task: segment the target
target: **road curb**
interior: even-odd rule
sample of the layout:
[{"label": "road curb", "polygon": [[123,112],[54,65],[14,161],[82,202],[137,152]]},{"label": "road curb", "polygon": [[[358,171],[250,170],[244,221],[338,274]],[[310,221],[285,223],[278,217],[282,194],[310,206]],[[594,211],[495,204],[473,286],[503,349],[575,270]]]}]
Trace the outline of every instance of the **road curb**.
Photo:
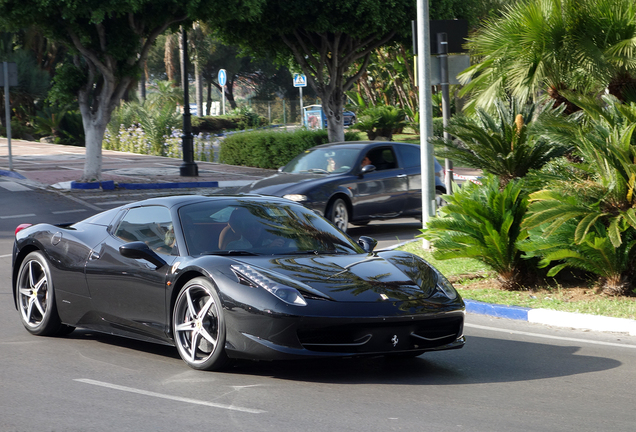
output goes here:
[{"label": "road curb", "polygon": [[117,186],[113,181],[93,182],[74,182],[74,181],[70,183],[70,190],[80,189],[82,190],[93,189],[97,189],[101,188],[105,190],[112,190],[116,187],[119,189],[136,190],[159,189],[195,188],[214,188],[219,187],[219,181],[188,182],[177,182],[155,183],[117,183]]},{"label": "road curb", "polygon": [[5,176],[19,179],[23,180],[27,179],[24,176],[14,171],[0,170],[0,176]]},{"label": "road curb", "polygon": [[636,320],[627,319],[558,311],[546,309],[534,309],[522,307],[490,304],[472,300],[465,300],[466,308],[467,313],[479,314],[492,316],[500,318],[512,319],[553,326],[586,330],[605,332],[627,333],[632,336],[636,336]]},{"label": "road curb", "polygon": [[122,189],[133,190],[173,189],[186,188],[217,188],[240,187],[251,183],[255,180],[222,180],[218,181],[200,181],[192,182],[138,183],[116,183],[113,181],[91,182],[80,182],[72,181],[62,182],[51,185],[52,188],[63,190],[95,190],[99,189],[106,190]]}]

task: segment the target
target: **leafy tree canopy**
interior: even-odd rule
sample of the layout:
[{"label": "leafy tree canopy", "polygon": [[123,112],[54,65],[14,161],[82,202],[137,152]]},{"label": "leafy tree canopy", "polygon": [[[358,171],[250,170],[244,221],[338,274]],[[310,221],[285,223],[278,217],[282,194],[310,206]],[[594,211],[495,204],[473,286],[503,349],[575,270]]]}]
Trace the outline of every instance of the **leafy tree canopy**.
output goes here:
[{"label": "leafy tree canopy", "polygon": [[229,16],[239,16],[245,19],[258,13],[261,0],[245,0],[230,2],[215,0],[6,0],[0,0],[0,26],[12,29],[34,25],[42,30],[45,36],[67,45],[73,57],[72,64],[79,73],[66,73],[65,77],[71,77],[75,80],[72,84],[65,83],[67,89],[76,90],[86,134],[86,161],[83,179],[89,180],[101,178],[101,145],[104,132],[112,112],[128,89],[135,81],[152,45],[160,34],[169,29],[175,30],[179,24],[185,24],[195,19],[205,19],[213,24]]}]

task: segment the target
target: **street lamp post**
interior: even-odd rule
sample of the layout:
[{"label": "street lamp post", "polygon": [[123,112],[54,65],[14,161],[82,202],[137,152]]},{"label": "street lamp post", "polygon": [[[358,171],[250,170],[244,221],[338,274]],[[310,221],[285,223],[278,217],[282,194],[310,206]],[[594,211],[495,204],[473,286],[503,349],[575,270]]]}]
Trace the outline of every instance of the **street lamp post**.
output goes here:
[{"label": "street lamp post", "polygon": [[193,177],[198,175],[198,166],[194,161],[193,140],[189,99],[189,92],[187,75],[188,65],[187,40],[187,33],[184,26],[181,26],[182,38],[183,67],[182,78],[182,84],[184,92],[183,128],[182,142],[183,162],[180,168],[180,175]]}]

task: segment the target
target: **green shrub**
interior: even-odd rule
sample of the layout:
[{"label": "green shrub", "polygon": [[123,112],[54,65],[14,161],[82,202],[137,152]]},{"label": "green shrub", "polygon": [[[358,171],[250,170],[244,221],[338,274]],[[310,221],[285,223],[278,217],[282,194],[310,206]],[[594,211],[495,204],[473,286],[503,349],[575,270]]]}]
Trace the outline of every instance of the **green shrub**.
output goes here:
[{"label": "green shrub", "polygon": [[[23,139],[28,140],[34,133],[34,129],[20,122],[17,119],[13,118],[11,120],[11,132],[12,138],[17,139]],[[0,136],[6,137],[7,136],[5,127],[0,125]]]},{"label": "green shrub", "polygon": [[192,117],[192,129],[194,134],[203,133],[208,133],[217,134],[226,131],[238,130],[253,127],[259,127],[267,125],[267,119],[252,112],[234,115],[214,116]]},{"label": "green shrub", "polygon": [[[443,137],[444,131],[443,117],[434,117],[433,120],[433,136],[438,137]],[[418,123],[418,128],[419,128],[419,124]]]},{"label": "green shrub", "polygon": [[[328,142],[328,135],[326,130],[313,131],[302,129],[293,132],[277,131],[257,131],[234,134],[225,138],[221,144],[219,156],[219,162],[234,165],[240,165],[271,169],[277,168],[286,164],[297,155],[307,149]],[[359,140],[358,132],[345,132],[345,140]]]},{"label": "green shrub", "polygon": [[373,140],[377,137],[381,137],[390,141],[392,138],[393,133],[398,133],[409,124],[405,121],[406,115],[404,110],[390,106],[376,106],[365,109],[361,114],[355,127],[357,129],[368,134],[369,139]]},{"label": "green shrub", "polygon": [[500,178],[489,175],[482,178],[483,186],[467,182],[463,187],[452,195],[444,195],[448,205],[441,207],[440,212],[445,216],[431,219],[420,236],[432,241],[434,245],[433,257],[440,259],[470,258],[480,261],[497,272],[499,281],[503,289],[514,290],[521,289],[530,279],[535,269],[529,261],[523,259],[518,244],[527,238],[527,230],[522,227],[522,221],[528,209],[528,197],[521,180],[510,181],[504,188],[500,190]]}]

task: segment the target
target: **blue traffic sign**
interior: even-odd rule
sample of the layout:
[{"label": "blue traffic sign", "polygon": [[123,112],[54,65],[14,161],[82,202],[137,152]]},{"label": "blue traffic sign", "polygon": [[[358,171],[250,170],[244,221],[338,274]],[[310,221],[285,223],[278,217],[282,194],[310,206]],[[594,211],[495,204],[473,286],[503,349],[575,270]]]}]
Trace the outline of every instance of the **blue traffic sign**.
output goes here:
[{"label": "blue traffic sign", "polygon": [[218,73],[218,82],[220,86],[225,86],[227,81],[227,74],[225,69],[220,69]]},{"label": "blue traffic sign", "polygon": [[307,80],[305,75],[296,73],[295,75],[294,73],[293,83],[294,87],[306,87],[307,85]]}]

